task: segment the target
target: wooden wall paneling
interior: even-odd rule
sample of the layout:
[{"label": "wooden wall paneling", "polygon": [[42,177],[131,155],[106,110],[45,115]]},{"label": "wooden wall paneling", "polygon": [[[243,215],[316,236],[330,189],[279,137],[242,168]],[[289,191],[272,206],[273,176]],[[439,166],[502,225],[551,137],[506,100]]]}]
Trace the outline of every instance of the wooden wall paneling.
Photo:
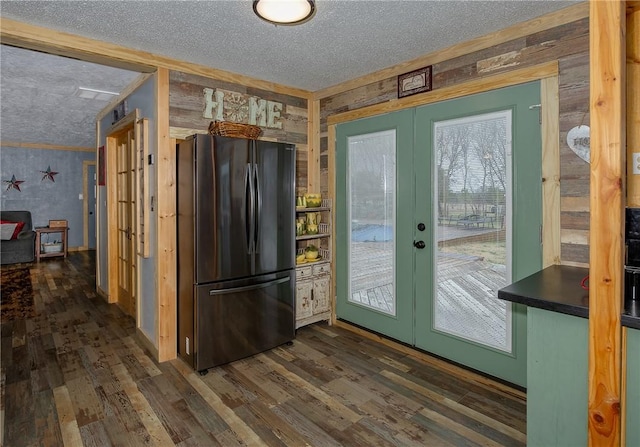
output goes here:
[{"label": "wooden wall paneling", "polygon": [[561,219],[562,228],[568,230],[589,230],[589,213],[563,210],[560,217]]},{"label": "wooden wall paneling", "polygon": [[573,230],[561,229],[561,240],[562,244],[572,244],[588,246],[589,238],[589,230]]},{"label": "wooden wall paneling", "polygon": [[177,290],[176,209],[175,154],[175,141],[169,137],[169,97],[170,93],[168,69],[159,68],[156,75],[157,126],[156,187],[156,216],[157,240],[155,241],[156,277],[157,312],[156,343],[158,350],[158,361],[162,362],[177,357]]},{"label": "wooden wall paneling", "polygon": [[399,99],[329,116],[326,124],[334,124],[363,118],[404,109],[461,97],[500,88],[556,76],[558,72],[558,65],[556,60],[539,65],[515,70],[469,81],[453,86],[446,87],[428,92]]},{"label": "wooden wall paneling", "polygon": [[296,145],[296,197],[302,195],[307,192],[308,188],[308,179],[307,181],[308,173],[308,151],[306,145]]},{"label": "wooden wall paneling", "polygon": [[320,100],[310,100],[308,103],[308,128],[307,132],[308,150],[307,154],[308,158],[307,187],[307,192],[317,193],[321,193],[320,173]]},{"label": "wooden wall paneling", "polygon": [[203,117],[203,112],[205,105],[203,89],[208,88],[225,90],[245,95],[255,96],[261,99],[280,103],[284,106],[281,115],[282,129],[277,129],[262,127],[263,131],[261,139],[307,145],[308,121],[307,97],[290,95],[284,93],[268,91],[222,80],[171,70],[169,76],[169,102],[169,125],[171,129],[171,138],[183,138],[194,133],[206,133],[212,119]]},{"label": "wooden wall paneling", "polygon": [[559,147],[559,131],[558,127],[559,113],[558,76],[542,79],[541,84],[542,124],[541,128],[542,136],[542,173],[543,181],[542,185],[543,205],[543,267],[555,264],[560,264],[561,260],[560,233],[561,226],[560,211],[560,170]]},{"label": "wooden wall paneling", "polygon": [[626,61],[627,87],[626,92],[627,115],[626,119],[627,157],[627,207],[640,207],[640,175],[633,175],[634,158],[633,153],[640,153],[640,8],[637,1],[632,8],[627,10],[627,31],[626,48],[627,54]]},{"label": "wooden wall paneling", "polygon": [[589,212],[590,206],[590,197],[576,197],[566,196],[561,198],[561,208],[563,211],[574,212]]},{"label": "wooden wall paneling", "polygon": [[[565,196],[588,201],[589,193],[589,164],[571,151],[566,141],[567,132],[572,128],[581,124],[589,125],[589,44],[588,2],[575,9],[570,21],[563,13],[563,20],[526,25],[529,33],[518,31],[496,35],[491,43],[487,40],[481,45],[475,40],[465,47],[467,51],[440,51],[428,62],[434,64],[434,91],[396,100],[396,76],[381,79],[373,75],[361,78],[359,83],[346,83],[338,88],[317,92],[317,97],[321,97],[321,147],[328,145],[324,132],[328,124],[342,120],[358,119],[373,114],[378,114],[428,102],[448,99],[459,95],[472,94],[473,91],[457,91],[459,86],[475,81],[479,90],[501,87],[498,82],[492,86],[490,82],[500,76],[509,77],[511,73],[526,73],[530,63],[557,63],[559,104],[560,210]],[[560,242],[560,259],[562,263],[588,265],[588,241],[582,247],[564,246]],[[588,214],[584,214],[585,222],[588,222]],[[548,77],[541,73],[538,79]],[[390,74],[388,70],[377,74]],[[428,64],[425,58],[423,66]]]},{"label": "wooden wall paneling", "polygon": [[479,37],[471,41],[460,43],[447,48],[433,52],[395,66],[384,69],[314,93],[314,98],[321,99],[340,94],[364,85],[395,77],[400,74],[429,65],[431,65],[477,51],[509,41],[574,22],[588,16],[589,11],[588,2],[583,2],[526,22],[517,24],[505,29]]},{"label": "wooden wall paneling", "polygon": [[623,281],[625,130],[624,106],[625,76],[625,3],[617,1],[591,1],[590,6],[590,43],[591,161],[590,278],[589,301],[589,390],[588,429],[590,446],[620,446],[621,354],[621,309]]}]

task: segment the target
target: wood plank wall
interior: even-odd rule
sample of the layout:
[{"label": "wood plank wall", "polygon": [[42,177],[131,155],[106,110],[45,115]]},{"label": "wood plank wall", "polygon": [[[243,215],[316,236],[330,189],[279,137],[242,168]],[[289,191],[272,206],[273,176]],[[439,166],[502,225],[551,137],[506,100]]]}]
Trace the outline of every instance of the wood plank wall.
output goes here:
[{"label": "wood plank wall", "polygon": [[171,71],[169,77],[169,97],[170,137],[179,139],[195,133],[206,133],[211,120],[202,116],[205,104],[203,88],[222,89],[281,103],[283,107],[281,115],[283,124],[281,129],[272,129],[264,127],[260,139],[291,143],[296,144],[296,195],[300,195],[306,192],[308,177],[308,145],[307,141],[308,125],[308,113],[307,98],[255,88],[244,85],[227,82],[207,77],[175,71]]},{"label": "wood plank wall", "polygon": [[[589,261],[588,235],[589,223],[589,165],[572,152],[566,142],[567,133],[572,128],[581,124],[589,126],[589,19],[585,17],[552,28],[501,42],[483,49],[449,59],[443,58],[433,65],[433,90],[449,86],[550,61],[559,61],[559,125],[560,131],[561,259],[561,263],[586,266]],[[321,192],[326,195],[329,190],[328,179],[328,160],[327,117],[335,114],[389,101],[397,98],[397,77],[393,76],[385,79],[373,81],[347,91],[336,93],[320,99],[321,171]]]}]

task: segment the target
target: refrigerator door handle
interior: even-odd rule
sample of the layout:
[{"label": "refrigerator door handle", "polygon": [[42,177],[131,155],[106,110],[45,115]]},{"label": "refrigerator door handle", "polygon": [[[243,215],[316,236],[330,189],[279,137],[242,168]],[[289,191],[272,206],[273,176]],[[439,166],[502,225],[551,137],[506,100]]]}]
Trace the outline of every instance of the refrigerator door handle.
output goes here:
[{"label": "refrigerator door handle", "polygon": [[256,205],[254,243],[254,252],[257,253],[259,245],[258,242],[259,238],[260,220],[261,215],[262,211],[262,194],[260,186],[258,165],[254,163],[254,175],[255,189]]},{"label": "refrigerator door handle", "polygon": [[247,163],[245,170],[245,194],[244,198],[245,220],[245,234],[247,245],[247,253],[251,254],[253,250],[253,246],[254,220],[254,202],[253,185],[251,179],[251,163]]},{"label": "refrigerator door handle", "polygon": [[251,285],[233,288],[225,289],[211,289],[208,294],[211,296],[223,294],[234,293],[250,290],[256,290],[291,281],[289,277],[285,277],[278,279],[274,280],[264,283],[256,285]]}]

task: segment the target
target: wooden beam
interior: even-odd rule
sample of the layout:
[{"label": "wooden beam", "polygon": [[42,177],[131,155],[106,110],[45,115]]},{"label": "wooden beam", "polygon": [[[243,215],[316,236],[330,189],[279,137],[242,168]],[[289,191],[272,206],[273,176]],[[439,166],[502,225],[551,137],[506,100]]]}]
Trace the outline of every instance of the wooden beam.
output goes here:
[{"label": "wooden beam", "polygon": [[543,182],[542,186],[543,200],[543,267],[561,263],[561,242],[560,235],[561,231],[560,200],[560,158],[559,135],[559,83],[558,76],[546,78],[541,81],[542,125],[542,172]]},{"label": "wooden beam", "polygon": [[152,72],[158,67],[185,72],[280,93],[306,98],[311,98],[311,92],[222,70],[212,68],[158,55],[144,51],[124,47],[114,44],[28,24],[0,17],[0,43],[43,52],[65,56],[100,64],[141,72]]},{"label": "wooden beam", "polygon": [[157,74],[157,84],[156,97],[158,109],[157,130],[156,213],[157,239],[155,244],[157,313],[156,341],[158,349],[158,361],[162,362],[176,358],[177,352],[177,267],[176,230],[177,226],[176,205],[176,188],[175,141],[169,138],[169,69],[159,68]]},{"label": "wooden beam", "polygon": [[[633,153],[640,153],[640,2],[632,2],[627,2],[627,33],[626,46],[627,50],[626,59],[627,88],[626,92],[627,108],[626,127],[627,149],[627,207],[640,207],[640,174],[633,174],[634,163],[640,165],[634,158]],[[634,3],[635,6],[629,4]]]},{"label": "wooden beam", "polygon": [[621,308],[623,284],[625,137],[624,103],[625,73],[624,57],[625,45],[625,2],[614,0],[601,1],[591,0],[590,5],[590,112],[591,118],[590,213],[590,279],[589,302],[589,388],[588,433],[590,446],[619,446],[621,439]]}]

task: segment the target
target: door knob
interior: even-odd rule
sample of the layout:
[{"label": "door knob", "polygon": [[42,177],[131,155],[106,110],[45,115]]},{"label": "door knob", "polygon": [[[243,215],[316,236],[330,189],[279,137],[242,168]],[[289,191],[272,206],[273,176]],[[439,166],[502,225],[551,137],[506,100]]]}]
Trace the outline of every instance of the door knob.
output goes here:
[{"label": "door knob", "polygon": [[421,241],[414,241],[414,246],[419,249],[424,249],[426,245],[424,241],[420,240]]},{"label": "door knob", "polygon": [[417,229],[420,231],[424,231],[426,228],[425,224],[424,223],[420,223],[417,225]]}]

